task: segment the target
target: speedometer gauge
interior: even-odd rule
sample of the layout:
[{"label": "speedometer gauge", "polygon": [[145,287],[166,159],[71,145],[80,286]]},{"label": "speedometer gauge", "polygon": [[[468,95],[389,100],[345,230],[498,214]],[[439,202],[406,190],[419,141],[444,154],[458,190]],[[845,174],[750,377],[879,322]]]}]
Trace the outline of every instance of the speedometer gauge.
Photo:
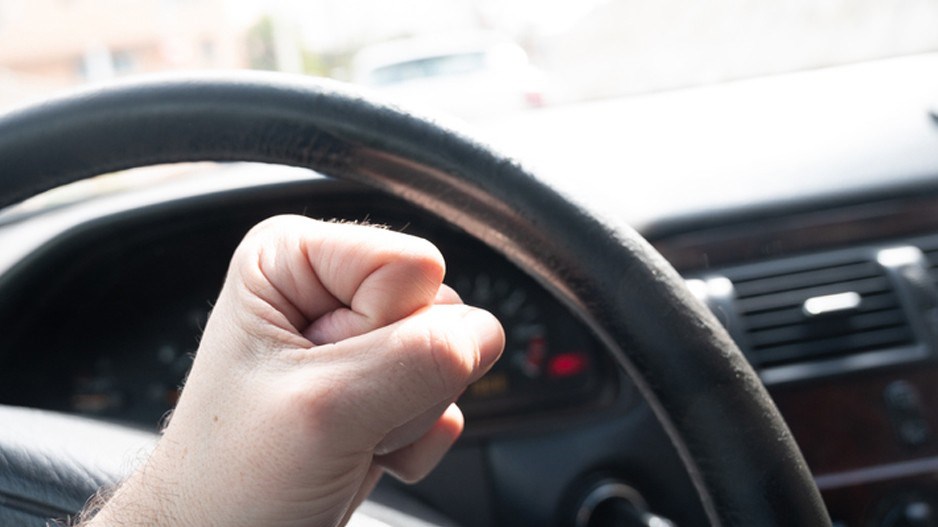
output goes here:
[{"label": "speedometer gauge", "polygon": [[467,415],[493,417],[548,410],[563,406],[577,406],[594,400],[611,384],[606,374],[610,369],[604,368],[605,360],[595,340],[586,329],[531,279],[506,263],[494,265],[448,255],[448,260],[458,266],[451,269],[447,282],[458,292],[465,303],[487,309],[499,319],[505,329],[506,343],[503,355],[488,374],[469,387],[459,403]]},{"label": "speedometer gauge", "polygon": [[466,303],[486,308],[498,318],[506,329],[506,343],[504,356],[508,366],[529,378],[537,378],[543,375],[546,361],[546,328],[541,311],[538,305],[530,300],[527,290],[523,287],[513,286],[506,277],[493,278],[489,273],[481,272],[471,277],[463,275],[452,285],[461,295]]}]

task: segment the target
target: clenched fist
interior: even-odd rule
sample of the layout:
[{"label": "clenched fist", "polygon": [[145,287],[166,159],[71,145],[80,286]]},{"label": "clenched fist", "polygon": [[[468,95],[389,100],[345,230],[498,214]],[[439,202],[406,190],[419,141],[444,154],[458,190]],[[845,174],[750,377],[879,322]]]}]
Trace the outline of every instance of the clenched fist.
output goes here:
[{"label": "clenched fist", "polygon": [[442,284],[445,268],[441,253],[427,241],[399,233],[357,225],[319,222],[300,217],[276,217],[254,227],[235,252],[225,284],[212,313],[178,405],[150,459],[122,485],[89,524],[114,525],[334,526],[343,524],[385,470],[406,481],[418,480],[433,468],[462,431],[463,417],[453,401],[495,362],[505,343],[501,326],[488,312],[463,305],[455,292]]}]

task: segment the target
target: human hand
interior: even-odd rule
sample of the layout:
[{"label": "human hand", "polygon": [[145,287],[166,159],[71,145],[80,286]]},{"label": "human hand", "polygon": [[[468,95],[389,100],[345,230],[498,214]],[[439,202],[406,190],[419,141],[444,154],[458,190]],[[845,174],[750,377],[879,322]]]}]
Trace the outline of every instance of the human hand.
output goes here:
[{"label": "human hand", "polygon": [[318,222],[300,217],[277,217],[257,225],[236,251],[223,289],[214,308],[177,408],[148,462],[124,483],[91,521],[89,525],[342,525],[385,470],[408,482],[419,479],[432,469],[460,434],[464,421],[453,401],[494,363],[505,344],[502,328],[488,312],[462,305],[456,293],[442,284],[445,262],[430,243],[401,233],[356,225]]}]

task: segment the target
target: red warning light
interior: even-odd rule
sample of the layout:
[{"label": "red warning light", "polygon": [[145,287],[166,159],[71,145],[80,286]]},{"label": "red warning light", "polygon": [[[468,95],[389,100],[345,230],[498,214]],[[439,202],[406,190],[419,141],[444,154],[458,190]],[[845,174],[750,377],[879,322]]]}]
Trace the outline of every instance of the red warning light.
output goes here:
[{"label": "red warning light", "polygon": [[550,377],[561,378],[574,376],[582,373],[586,370],[588,363],[588,357],[583,352],[569,352],[556,355],[550,358],[548,366],[548,373]]}]

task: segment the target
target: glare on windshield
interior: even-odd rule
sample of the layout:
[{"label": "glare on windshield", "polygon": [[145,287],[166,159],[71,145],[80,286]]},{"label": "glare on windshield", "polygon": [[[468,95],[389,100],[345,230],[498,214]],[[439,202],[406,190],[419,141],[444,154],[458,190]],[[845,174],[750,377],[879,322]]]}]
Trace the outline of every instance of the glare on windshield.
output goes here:
[{"label": "glare on windshield", "polygon": [[698,85],[900,55],[938,50],[938,3],[931,0],[789,0],[782,2],[735,0],[638,2],[634,0],[284,0],[269,2],[245,0],[0,0],[0,106],[5,107],[79,84],[148,72],[197,69],[262,69],[328,77],[367,84],[403,100],[412,100],[467,119],[509,111],[526,111],[559,104]]},{"label": "glare on windshield", "polygon": [[[578,104],[897,56],[938,51],[938,2],[931,0],[790,0],[771,2],[748,0],[652,0],[313,0],[0,0],[0,111],[81,85],[148,73],[172,71],[254,69],[336,79],[357,84],[403,106],[488,126],[513,139],[527,136],[501,124],[507,119],[535,121],[555,107],[560,111]],[[39,208],[166,179],[192,177],[176,166],[144,178],[100,178],[38,198],[26,206]]]}]

